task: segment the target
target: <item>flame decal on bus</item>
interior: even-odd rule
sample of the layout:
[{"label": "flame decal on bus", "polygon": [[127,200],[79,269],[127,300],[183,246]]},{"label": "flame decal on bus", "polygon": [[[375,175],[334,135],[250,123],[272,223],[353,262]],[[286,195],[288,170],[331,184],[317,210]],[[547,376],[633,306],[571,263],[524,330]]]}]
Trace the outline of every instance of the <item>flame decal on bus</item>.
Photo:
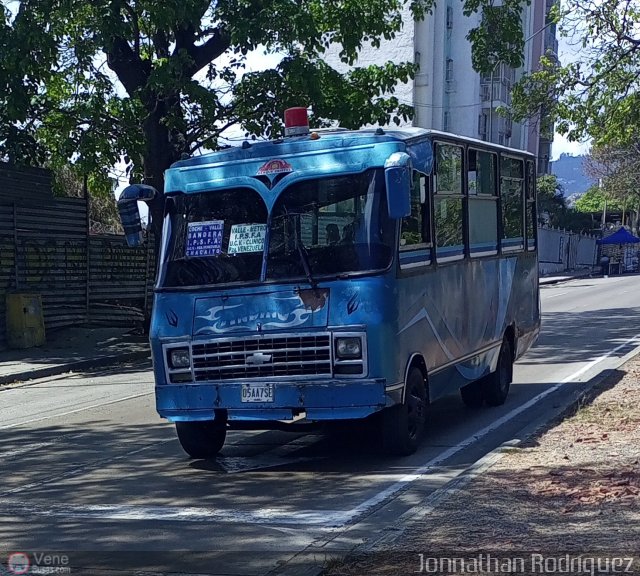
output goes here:
[{"label": "flame decal on bus", "polygon": [[207,324],[198,328],[195,334],[212,333],[219,334],[229,332],[257,329],[259,324],[262,329],[280,329],[300,326],[305,324],[313,314],[312,310],[306,307],[298,296],[269,300],[267,309],[260,309],[260,304],[268,304],[264,299],[258,299],[257,306],[250,301],[245,303],[227,306],[213,306],[203,315],[196,316],[197,319],[205,320]]}]

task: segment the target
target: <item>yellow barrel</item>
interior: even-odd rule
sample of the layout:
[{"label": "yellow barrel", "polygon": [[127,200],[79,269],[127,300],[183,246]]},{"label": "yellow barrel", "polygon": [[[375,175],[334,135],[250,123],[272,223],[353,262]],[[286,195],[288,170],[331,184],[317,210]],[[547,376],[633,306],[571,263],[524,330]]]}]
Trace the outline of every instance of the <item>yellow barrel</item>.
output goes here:
[{"label": "yellow barrel", "polygon": [[16,294],[6,294],[7,343],[12,348],[29,348],[45,344],[45,330],[41,296],[36,294]]}]

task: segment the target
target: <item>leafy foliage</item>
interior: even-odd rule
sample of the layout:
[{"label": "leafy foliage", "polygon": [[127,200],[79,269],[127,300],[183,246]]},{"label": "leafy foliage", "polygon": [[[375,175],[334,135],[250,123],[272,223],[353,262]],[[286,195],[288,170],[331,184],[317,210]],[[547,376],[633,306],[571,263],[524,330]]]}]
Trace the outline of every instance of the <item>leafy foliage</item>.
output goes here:
[{"label": "leafy foliage", "polygon": [[551,226],[579,232],[591,232],[594,225],[590,216],[582,213],[577,209],[569,208],[565,199],[563,187],[554,174],[541,175],[537,180],[537,198],[538,204],[539,224]]},{"label": "leafy foliage", "polygon": [[562,186],[558,181],[556,176],[552,174],[540,176],[537,180],[537,194],[538,212],[541,223],[549,223],[555,226],[559,225],[559,221],[567,208]]},{"label": "leafy foliage", "polygon": [[593,213],[602,212],[605,208],[605,202],[607,208],[610,210],[622,210],[622,205],[619,201],[608,196],[605,191],[597,186],[593,186],[576,201],[575,206],[578,211],[586,213]]},{"label": "leafy foliage", "polygon": [[633,228],[637,228],[640,214],[640,142],[633,141],[624,146],[602,145],[592,147],[591,152],[586,162],[586,171],[593,178],[598,180],[600,185],[589,190],[576,204],[579,210],[587,212],[604,212],[606,203],[606,213],[617,212],[625,225],[631,219],[630,223]]},{"label": "leafy foliage", "polygon": [[523,64],[524,40],[522,33],[522,14],[524,6],[530,4],[530,0],[503,0],[499,6],[479,0],[471,0],[466,2],[463,11],[466,17],[477,11],[482,13],[482,22],[481,26],[471,29],[467,36],[474,48],[472,54],[472,63],[475,70],[484,74],[490,74],[497,64],[504,63],[514,68],[518,68]]},{"label": "leafy foliage", "polygon": [[[395,123],[411,118],[412,108],[395,97],[395,86],[412,78],[417,68],[410,61],[351,68],[347,73],[338,72],[323,61],[326,51],[336,45],[343,66],[355,65],[359,51],[366,45],[378,47],[401,31],[403,10],[408,7],[417,20],[434,7],[432,0],[173,0],[24,0],[0,8],[0,156],[18,162],[61,166],[71,161],[77,174],[89,175],[99,190],[110,188],[110,168],[123,157],[132,180],[143,180],[161,190],[164,170],[186,153],[219,148],[222,137],[231,126],[240,125],[249,137],[279,136],[282,111],[292,105],[310,106],[316,127],[336,122],[349,128],[371,123]],[[468,34],[474,45],[474,65],[480,70],[495,65],[496,58],[514,65],[522,60],[521,0],[504,0],[502,8],[494,10],[492,0],[465,0],[465,14],[484,10],[484,24]],[[257,49],[282,56],[278,64],[264,71],[250,71]],[[159,222],[160,201],[150,207],[154,222]]]},{"label": "leafy foliage", "polygon": [[596,145],[626,146],[640,138],[640,74],[640,6],[627,0],[569,0],[564,2],[560,20],[560,32],[579,53],[579,61],[559,65],[554,55],[547,55],[539,70],[524,77],[514,92],[514,116],[517,121],[545,110],[556,123],[556,129],[575,141],[592,137]]},{"label": "leafy foliage", "polygon": [[640,206],[640,141],[633,141],[624,146],[602,145],[593,147],[586,163],[586,171],[593,179],[598,179],[602,186],[602,192],[609,200],[610,204],[617,204],[621,210],[632,207],[636,209]]},{"label": "leafy foliage", "polygon": [[108,181],[106,190],[104,182],[94,180],[91,176],[85,177],[75,171],[75,167],[68,165],[63,165],[53,170],[53,186],[55,196],[82,198],[91,190],[89,202],[89,229],[91,233],[100,234],[114,234],[121,233],[122,229],[115,199],[111,193],[114,183]]}]

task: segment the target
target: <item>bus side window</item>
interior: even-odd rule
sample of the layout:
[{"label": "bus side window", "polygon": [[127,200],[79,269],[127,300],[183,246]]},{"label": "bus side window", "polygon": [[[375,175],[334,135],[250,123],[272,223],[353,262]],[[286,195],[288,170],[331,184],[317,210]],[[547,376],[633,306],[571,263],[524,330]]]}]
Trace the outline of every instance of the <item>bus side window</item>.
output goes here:
[{"label": "bus side window", "polygon": [[471,257],[491,256],[497,254],[498,240],[498,213],[497,174],[497,154],[471,148],[468,152],[468,169],[469,215],[468,221],[469,231],[469,247]]},{"label": "bus side window", "polygon": [[535,181],[536,180],[534,163],[531,161],[527,161],[527,181],[526,204],[526,212],[525,216],[526,226],[527,250],[532,251],[536,249],[537,216],[536,215]]},{"label": "bus side window", "polygon": [[525,188],[524,167],[522,159],[511,158],[506,156],[501,156],[500,192],[502,209],[502,231],[501,248],[503,252],[510,252],[524,249],[524,194]]},{"label": "bus side window", "polygon": [[401,249],[412,246],[426,244],[430,242],[430,223],[428,205],[428,181],[426,176],[414,170],[413,177],[411,195],[411,215],[402,219],[400,242]]},{"label": "bus side window", "polygon": [[463,156],[463,147],[451,144],[437,143],[436,147],[435,162],[434,219],[436,250],[436,258],[439,263],[450,262],[464,258],[464,223]]}]

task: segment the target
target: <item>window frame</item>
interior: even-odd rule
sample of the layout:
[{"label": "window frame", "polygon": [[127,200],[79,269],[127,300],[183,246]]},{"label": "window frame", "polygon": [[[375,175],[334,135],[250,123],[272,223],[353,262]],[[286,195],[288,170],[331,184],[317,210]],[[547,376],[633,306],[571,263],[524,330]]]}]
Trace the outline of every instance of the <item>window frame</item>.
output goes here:
[{"label": "window frame", "polygon": [[[432,218],[434,251],[435,261],[439,265],[455,262],[465,259],[468,253],[467,218],[467,184],[465,171],[467,162],[466,154],[467,143],[438,139],[433,141],[434,151],[433,184],[433,199],[432,206],[433,214]],[[437,211],[438,200],[461,200],[461,220],[460,225],[462,236],[462,244],[450,246],[438,246]],[[460,191],[438,191],[437,187],[438,181],[438,149],[443,146],[459,149],[460,171],[459,177],[460,185]]]},{"label": "window frame", "polygon": [[[500,208],[499,201],[500,199],[498,181],[499,181],[498,166],[500,161],[498,152],[485,149],[480,147],[468,146],[467,151],[467,192],[468,198],[467,203],[468,207],[467,220],[467,247],[470,258],[476,259],[481,257],[494,256],[498,254],[500,246]],[[492,248],[483,250],[480,246],[476,251],[472,243],[471,233],[472,211],[472,206],[478,203],[493,204],[496,218],[495,235],[495,241]],[[492,156],[494,160],[493,169],[493,190],[492,194],[480,194],[477,190],[472,194],[469,187],[469,167],[471,166],[470,155],[472,152],[476,153],[476,168],[478,154],[486,154]]]},{"label": "window frame", "polygon": [[[536,166],[533,159],[525,159],[525,184],[526,188],[525,195],[525,243],[526,251],[531,252],[536,252],[538,245],[537,214],[537,181]],[[528,219],[529,214],[528,209],[531,205],[531,219],[532,223],[533,237],[529,239],[528,230]],[[531,169],[531,176],[529,172]]]},{"label": "window frame", "polygon": [[[499,198],[499,236],[498,240],[500,253],[503,254],[507,253],[511,254],[525,251],[526,234],[525,217],[526,185],[526,176],[525,172],[526,162],[526,158],[524,154],[520,156],[502,152],[499,155],[499,180],[498,184]],[[509,176],[503,175],[503,160],[514,160],[521,163],[522,167],[522,177],[520,180],[520,232],[521,236],[510,238],[504,236],[505,231],[503,180],[515,181],[519,179]],[[517,246],[513,241],[521,240]]]},{"label": "window frame", "polygon": [[[417,182],[420,198],[420,216],[419,229],[422,242],[414,244],[402,245],[402,236],[405,219],[400,219],[398,241],[398,260],[401,271],[410,271],[432,265],[434,261],[433,254],[433,230],[431,197],[432,183],[430,175],[426,174],[414,169],[412,175],[412,181],[415,187]],[[424,185],[424,199],[422,196],[422,185]],[[412,210],[414,205],[412,201]]]}]

